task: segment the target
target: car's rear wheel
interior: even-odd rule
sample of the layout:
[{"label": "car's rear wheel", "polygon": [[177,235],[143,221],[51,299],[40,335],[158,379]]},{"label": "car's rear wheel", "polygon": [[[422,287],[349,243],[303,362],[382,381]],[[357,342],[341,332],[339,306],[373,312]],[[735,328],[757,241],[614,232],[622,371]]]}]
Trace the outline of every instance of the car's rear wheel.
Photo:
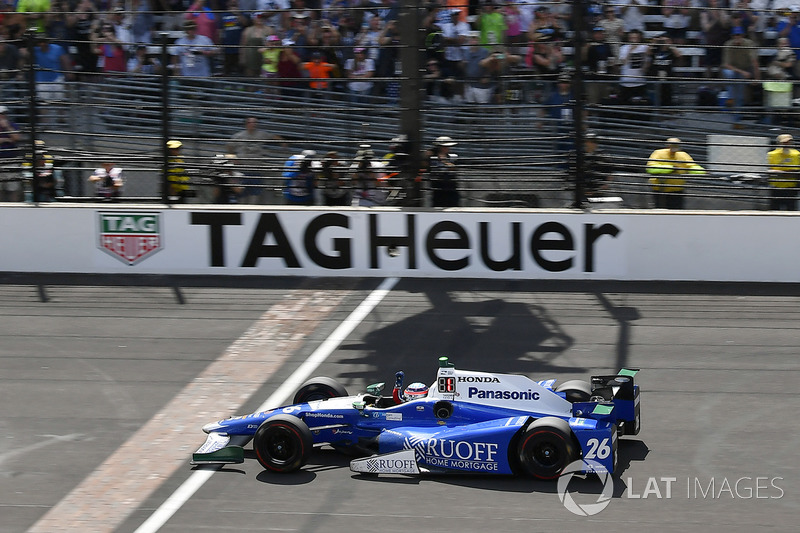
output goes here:
[{"label": "car's rear wheel", "polygon": [[294,397],[293,404],[304,403],[317,400],[326,400],[331,398],[348,396],[346,389],[334,379],[326,377],[316,377],[307,381],[299,388]]},{"label": "car's rear wheel", "polygon": [[259,462],[265,469],[275,472],[284,473],[296,471],[306,463],[313,447],[313,438],[307,425],[301,420],[294,416],[281,414],[272,417],[261,424],[254,435],[253,447]]},{"label": "car's rear wheel", "polygon": [[571,403],[582,402],[586,402],[590,400],[592,391],[590,383],[582,380],[569,380],[560,384],[555,388],[555,392],[564,392],[567,400]]},{"label": "car's rear wheel", "polygon": [[519,441],[518,450],[519,463],[525,473],[537,479],[544,480],[552,480],[559,476],[566,466],[578,458],[578,448],[568,424],[565,420],[553,417],[546,417],[535,421],[527,427]]}]

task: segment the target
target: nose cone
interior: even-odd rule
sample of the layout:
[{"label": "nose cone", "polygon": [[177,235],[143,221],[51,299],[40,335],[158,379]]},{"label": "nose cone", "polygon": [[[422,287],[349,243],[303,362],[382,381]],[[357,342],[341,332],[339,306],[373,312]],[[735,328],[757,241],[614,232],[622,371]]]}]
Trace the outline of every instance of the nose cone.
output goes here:
[{"label": "nose cone", "polygon": [[206,433],[210,433],[219,431],[223,427],[217,422],[212,422],[214,423],[209,423],[203,426],[202,430]]}]

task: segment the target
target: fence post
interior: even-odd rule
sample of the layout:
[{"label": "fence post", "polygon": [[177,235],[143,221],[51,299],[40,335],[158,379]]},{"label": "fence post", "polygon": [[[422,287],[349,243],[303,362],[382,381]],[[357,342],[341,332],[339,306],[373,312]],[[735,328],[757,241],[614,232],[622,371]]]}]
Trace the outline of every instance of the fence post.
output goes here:
[{"label": "fence post", "polygon": [[162,32],[160,35],[162,72],[161,81],[161,143],[162,167],[161,193],[162,200],[165,204],[169,203],[169,155],[167,147],[167,143],[170,139],[170,73],[170,60],[168,50],[168,33]]},{"label": "fence post", "polygon": [[36,141],[38,134],[38,125],[37,121],[38,109],[38,105],[36,93],[35,64],[35,49],[37,28],[29,28],[25,34],[26,46],[28,54],[27,66],[28,110],[28,117],[30,133],[29,145],[30,155],[30,161],[32,177],[31,185],[32,189],[32,199],[34,203],[38,202],[40,194],[39,178],[37,170],[38,160],[36,156]]},{"label": "fence post", "polygon": [[585,41],[585,19],[587,15],[587,4],[585,0],[574,0],[572,8],[572,24],[574,32],[574,41],[573,63],[575,69],[573,81],[573,96],[575,104],[573,116],[574,124],[575,176],[575,196],[573,202],[573,207],[580,208],[584,206],[585,171],[583,117],[585,93],[582,53]]},{"label": "fence post", "polygon": [[421,25],[420,8],[420,0],[402,0],[398,23],[401,44],[400,57],[402,68],[402,81],[400,89],[400,129],[406,140],[403,148],[408,152],[402,172],[406,196],[405,202],[407,206],[422,206],[422,185],[416,179],[421,166],[421,134],[423,127],[423,120],[420,107],[425,100],[424,86],[420,81],[420,58],[423,39]]}]

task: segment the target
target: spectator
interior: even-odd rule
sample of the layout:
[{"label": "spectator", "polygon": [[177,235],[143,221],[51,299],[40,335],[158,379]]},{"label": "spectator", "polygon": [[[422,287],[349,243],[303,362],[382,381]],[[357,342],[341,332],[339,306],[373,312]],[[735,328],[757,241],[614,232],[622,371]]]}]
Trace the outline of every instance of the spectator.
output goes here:
[{"label": "spectator", "polygon": [[365,48],[368,52],[367,57],[375,62],[378,60],[380,45],[380,40],[384,33],[385,28],[383,23],[379,16],[375,15],[368,18],[367,26],[355,36],[355,46]]},{"label": "spectator", "polygon": [[283,175],[285,179],[284,197],[288,205],[302,205],[309,206],[314,205],[314,199],[315,179],[312,167],[312,159],[316,152],[309,150],[305,150],[302,154],[294,155],[286,162]]},{"label": "spectator", "polygon": [[18,0],[16,8],[16,12],[21,13],[28,13],[25,15],[26,23],[26,28],[35,28],[37,32],[46,32],[47,27],[46,14],[51,12],[51,0]]},{"label": "spectator", "polygon": [[349,79],[348,88],[351,94],[351,101],[355,103],[364,103],[373,88],[373,82],[368,80],[373,77],[375,70],[375,65],[373,60],[368,58],[366,50],[362,47],[358,47],[354,49],[355,57],[347,60],[345,64],[345,70]]},{"label": "spectator", "polygon": [[791,46],[795,51],[796,57],[800,60],[800,6],[793,4],[790,9],[791,9],[788,18],[780,21],[776,28],[780,37],[788,37]]},{"label": "spectator", "polygon": [[488,49],[504,44],[506,40],[506,32],[507,28],[503,14],[491,0],[483,4],[477,23],[480,30],[480,44]]},{"label": "spectator", "polygon": [[[760,78],[757,48],[754,42],[744,37],[744,31],[742,27],[737,27],[732,30],[732,38],[723,45],[722,74],[725,79],[734,80],[754,80]],[[740,122],[741,118],[741,109],[745,102],[745,84],[734,82],[728,85],[728,94],[736,111],[734,116],[735,120],[734,128],[740,129],[744,127]]]},{"label": "spectator", "polygon": [[[527,28],[522,25],[523,19],[518,4],[509,2],[502,7],[501,11],[503,15],[506,28],[505,35],[506,39],[504,44],[515,51],[517,46],[522,46],[527,40],[526,36]],[[461,13],[454,10],[453,16],[457,17]]]},{"label": "spectator", "polygon": [[22,71],[21,56],[19,50],[15,44],[9,42],[9,35],[8,30],[5,26],[0,26],[0,91],[2,91],[4,97],[9,84],[1,83],[9,80],[22,79]]},{"label": "spectator", "polygon": [[265,25],[267,15],[263,12],[256,12],[252,18],[253,25],[244,29],[240,42],[239,61],[245,76],[250,77],[257,77],[261,75],[261,71],[263,60],[262,54],[259,50],[263,47],[267,37],[273,33],[272,29]]},{"label": "spectator", "polygon": [[112,27],[116,39],[121,45],[126,53],[132,51],[133,35],[131,29],[131,24],[130,20],[126,18],[126,14],[124,8],[120,6],[116,6],[111,12],[106,23]]},{"label": "spectator", "polygon": [[722,47],[729,37],[730,33],[730,18],[727,11],[721,8],[720,4],[720,0],[708,0],[708,8],[702,11],[700,17],[703,36],[703,41],[706,46],[706,73],[707,77],[713,76],[713,71],[719,68],[722,62]]},{"label": "spectator", "polygon": [[610,43],[612,47],[612,53],[615,58],[619,56],[619,50],[624,40],[625,34],[625,28],[624,21],[618,17],[614,5],[606,5],[603,10],[604,17],[598,22],[598,26],[603,28],[606,42]]},{"label": "spectator", "polygon": [[618,5],[622,5],[622,18],[624,25],[624,31],[629,34],[632,31],[637,30],[641,33],[646,30],[644,17],[648,4],[648,0],[621,0]]},{"label": "spectator", "polygon": [[465,56],[465,49],[470,31],[470,25],[466,22],[459,19],[460,12],[456,10],[452,10],[450,20],[442,25],[442,37],[445,45],[444,54],[444,61],[441,67],[445,76],[459,79],[463,78],[462,62]]},{"label": "spectator", "polygon": [[574,96],[571,90],[571,78],[569,74],[563,73],[557,78],[556,90],[552,92],[546,101],[545,109],[552,125],[555,139],[555,152],[559,160],[558,166],[563,169],[567,167],[567,154],[574,151],[573,133],[573,120]]},{"label": "spectator", "polygon": [[775,80],[795,79],[794,70],[797,58],[794,51],[790,46],[788,37],[780,37],[777,42],[778,48],[775,55],[769,64],[767,70],[767,78]]},{"label": "spectator", "polygon": [[619,59],[620,69],[620,77],[619,81],[620,89],[619,99],[621,103],[626,104],[630,103],[635,99],[646,98],[646,75],[651,55],[651,49],[649,45],[642,42],[642,32],[635,29],[628,33],[628,42],[621,47]]},{"label": "spectator", "polygon": [[94,6],[90,0],[80,0],[75,9],[74,19],[70,15],[70,19],[76,53],[76,69],[80,75],[90,78],[98,69],[98,57],[95,51],[94,41],[95,33],[95,25],[96,18]]},{"label": "spectator", "polygon": [[182,142],[177,140],[171,140],[167,142],[168,156],[168,199],[170,203],[186,203],[188,198],[196,196],[190,185],[190,178],[185,168],[185,162],[182,155]]},{"label": "spectator", "polygon": [[261,73],[261,77],[270,79],[278,77],[278,67],[282,46],[281,39],[274,34],[267,37],[263,47],[259,49],[262,57]]},{"label": "spectator", "polygon": [[326,155],[322,162],[319,178],[325,206],[346,206],[351,205],[351,201],[344,169],[336,151],[329,151]]},{"label": "spectator", "polygon": [[[389,20],[384,26],[383,30],[378,40],[380,47],[376,64],[376,77],[385,78],[390,78],[402,75],[399,58],[400,56],[400,38],[396,20]],[[396,99],[399,95],[399,82],[393,81],[382,81],[378,83],[379,89],[376,94]],[[456,63],[455,69],[461,63]],[[450,76],[456,76],[456,74],[447,74]]]},{"label": "spectator", "polygon": [[197,33],[197,23],[193,20],[186,20],[183,24],[185,34],[175,41],[175,55],[173,55],[173,64],[178,67],[178,75],[190,77],[210,77],[212,73],[210,59],[216,52],[213,41],[208,37]]},{"label": "spectator", "polygon": [[245,119],[245,129],[233,135],[227,147],[228,152],[235,155],[244,175],[243,182],[245,188],[241,195],[241,203],[248,204],[265,203],[262,169],[269,166],[270,157],[275,155],[270,153],[270,145],[277,143],[283,144],[283,140],[280,136],[264,132],[258,128],[258,121],[256,117],[250,116]]},{"label": "spectator", "polygon": [[679,44],[686,44],[687,32],[691,22],[691,17],[689,7],[689,0],[662,0],[662,14],[664,18],[663,27],[666,31],[666,36],[670,38],[672,42]]},{"label": "spectator", "polygon": [[460,196],[458,188],[458,179],[456,167],[457,155],[450,153],[450,148],[457,144],[452,138],[445,136],[439,136],[435,141],[429,165],[433,207],[458,207],[460,202]]},{"label": "spectator", "polygon": [[491,102],[494,91],[487,67],[488,64],[489,52],[486,48],[479,46],[480,32],[474,31],[469,35],[467,48],[464,59],[464,69],[465,77],[464,98],[466,102],[482,104]]},{"label": "spectator", "polygon": [[220,15],[219,41],[223,47],[223,75],[228,76],[239,76],[243,73],[243,69],[239,59],[240,57],[240,51],[239,46],[242,41],[242,37],[246,27],[250,25],[250,18],[239,8],[239,0],[228,0],[227,5],[227,10]]},{"label": "spectator", "polygon": [[[19,162],[18,144],[20,137],[19,126],[7,117],[8,109],[5,105],[0,105],[0,165],[7,168],[13,166],[10,164],[16,160],[16,166]],[[20,181],[12,179],[7,181],[3,175],[3,181],[0,187],[0,202],[19,202],[23,200],[22,185]]]},{"label": "spectator", "polygon": [[103,23],[95,39],[96,47],[96,53],[100,58],[103,72],[127,72],[127,57],[123,42],[118,39],[113,26],[108,23]]},{"label": "spectator", "polygon": [[325,94],[330,88],[330,84],[327,80],[331,78],[336,66],[323,60],[322,52],[317,50],[312,53],[311,60],[302,64],[303,68],[307,74],[310,80],[309,85],[314,95],[325,98]]},{"label": "spectator", "polygon": [[598,26],[593,29],[591,39],[585,46],[583,52],[584,65],[587,71],[586,78],[588,82],[586,86],[587,101],[592,104],[596,104],[602,101],[607,95],[608,88],[609,70],[614,57],[611,45],[606,41],[604,27]]},{"label": "spectator", "polygon": [[673,106],[672,94],[673,96],[672,86],[673,68],[676,60],[682,56],[680,49],[672,45],[670,37],[662,36],[655,39],[655,46],[653,50],[651,66],[651,73],[658,81],[658,90],[659,100],[657,103],[664,106]]},{"label": "spectator", "polygon": [[296,97],[301,95],[301,88],[306,84],[303,80],[303,75],[301,69],[301,59],[296,52],[293,46],[287,45],[280,50],[278,58],[278,74],[280,90],[281,94],[285,96],[292,96]]},{"label": "spectator", "polygon": [[297,54],[302,60],[306,60],[308,56],[309,34],[313,31],[310,25],[318,26],[318,21],[312,19],[307,15],[296,13],[292,16],[290,26],[283,34],[284,38],[283,41],[284,46],[292,46]]},{"label": "spectator", "polygon": [[213,42],[217,42],[218,32],[217,14],[210,8],[206,4],[206,0],[194,0],[183,16],[185,21],[194,21],[196,24],[196,35],[206,37]]},{"label": "spectator", "polygon": [[143,74],[156,74],[161,73],[161,65],[158,59],[147,54],[147,45],[138,45],[134,54],[127,62],[127,71],[132,73]]},{"label": "spectator", "polygon": [[673,137],[666,140],[667,147],[655,150],[650,156],[646,165],[647,172],[653,176],[649,180],[653,189],[655,208],[678,209],[683,209],[685,202],[684,190],[686,173],[695,174],[704,174],[705,170],[700,165],[696,164],[688,153],[680,149],[681,140]]},{"label": "spectator", "polygon": [[155,19],[151,5],[151,0],[132,0],[131,4],[132,14],[131,31],[133,43],[138,44],[150,44],[153,42],[152,33],[155,27]]},{"label": "spectator", "polygon": [[[65,88],[64,83],[67,77],[71,77],[71,63],[67,51],[61,46],[50,42],[41,34],[37,34],[34,52],[34,61],[36,88],[37,97],[43,102],[50,103],[64,100],[65,94]],[[62,108],[60,120],[64,121]]]},{"label": "spectator", "polygon": [[797,197],[798,175],[800,171],[800,151],[790,147],[794,137],[788,134],[779,134],[777,138],[778,147],[768,153],[767,157],[770,191],[770,210],[782,210],[793,211],[797,210]]},{"label": "spectator", "polygon": [[97,197],[104,200],[109,201],[116,199],[121,195],[124,182],[122,174],[123,170],[110,161],[102,162],[102,167],[96,169],[88,179],[88,181],[95,184]]},{"label": "spectator", "polygon": [[553,42],[552,33],[547,33],[544,30],[535,32],[535,42],[532,48],[528,49],[528,58],[525,60],[538,76],[539,79],[554,81],[562,69],[564,61],[564,57],[560,46],[557,42]]},{"label": "spectator", "polygon": [[452,78],[448,78],[443,74],[438,61],[434,58],[429,58],[423,78],[428,99],[437,103],[448,103],[453,95],[453,87],[455,80]]}]

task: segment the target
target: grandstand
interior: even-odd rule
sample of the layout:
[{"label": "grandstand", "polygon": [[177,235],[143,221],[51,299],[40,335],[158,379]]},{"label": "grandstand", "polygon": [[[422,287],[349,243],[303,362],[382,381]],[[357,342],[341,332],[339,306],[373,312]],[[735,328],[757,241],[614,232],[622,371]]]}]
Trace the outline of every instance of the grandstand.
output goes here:
[{"label": "grandstand", "polygon": [[[430,56],[431,50],[421,50],[418,58],[410,63],[405,51],[402,72],[396,76],[374,78],[377,86],[399,84],[399,95],[376,91],[353,104],[344,86],[320,95],[302,87],[288,89],[274,85],[286,80],[223,75],[220,53],[212,77],[191,78],[163,68],[160,73],[100,72],[68,77],[62,99],[32,98],[28,75],[43,69],[21,62],[19,72],[3,81],[3,102],[27,139],[19,144],[28,147],[33,127],[38,138],[44,139],[59,162],[61,200],[85,200],[93,195],[85,179],[108,154],[126,171],[125,200],[160,201],[165,137],[181,139],[196,187],[209,185],[214,155],[223,152],[231,136],[241,130],[246,116],[257,116],[263,129],[286,140],[283,145],[270,146],[268,158],[257,167],[275,194],[265,200],[281,204],[283,163],[293,154],[309,149],[322,153],[335,149],[345,159],[354,157],[360,144],[369,144],[379,157],[388,151],[391,138],[407,131],[408,123],[421,125],[415,133],[419,148],[426,149],[439,134],[456,138],[462,206],[565,207],[573,204],[575,177],[566,171],[574,131],[552,117],[546,96],[556,91],[554,78],[523,67],[509,69],[496,79],[495,96],[490,103],[470,103],[461,98],[426,94],[419,59]],[[705,64],[706,47],[700,30],[689,30],[686,42],[678,47],[684,56],[668,79],[645,75],[646,97],[634,103],[622,103],[610,98],[585,106],[585,126],[599,134],[601,148],[611,156],[615,173],[604,195],[621,198],[625,207],[650,207],[650,189],[644,167],[648,155],[668,137],[679,135],[694,158],[711,171],[705,176],[695,178],[687,185],[688,207],[704,209],[766,209],[769,188],[764,176],[766,161],[757,154],[772,142],[778,132],[798,133],[791,85],[777,94],[763,89],[762,83],[746,83],[752,94],[738,124],[725,96],[716,97],[713,103],[698,100],[698,94],[722,95],[729,84]],[[165,45],[157,43],[163,33],[156,33],[146,52],[157,60],[182,53],[175,40],[184,34],[173,25],[164,32]],[[661,36],[664,17],[655,6],[645,18],[647,38]],[[563,71],[572,72],[576,35],[566,23]],[[20,160],[5,160],[3,180],[19,180]],[[672,86],[673,106],[659,106],[660,85]],[[758,45],[762,75],[776,48]],[[24,34],[8,41],[22,50],[29,46]],[[723,138],[727,146],[739,146],[741,150],[723,151],[713,140]],[[64,42],[74,59],[79,42]],[[610,74],[604,86],[613,90],[617,79]],[[479,26],[478,14],[470,16],[472,29]],[[340,43],[337,49],[352,51],[352,43]],[[413,47],[400,42],[398,49],[413,51]],[[181,20],[181,12],[163,20]],[[586,79],[586,87],[602,82]],[[129,49],[137,43],[124,42]]]}]

